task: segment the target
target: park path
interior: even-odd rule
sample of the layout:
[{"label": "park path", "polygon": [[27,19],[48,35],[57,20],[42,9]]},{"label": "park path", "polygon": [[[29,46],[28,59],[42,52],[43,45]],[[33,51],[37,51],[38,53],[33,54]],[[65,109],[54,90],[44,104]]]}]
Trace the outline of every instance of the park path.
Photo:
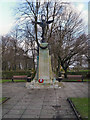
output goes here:
[{"label": "park path", "polygon": [[70,118],[76,118],[76,117],[70,106],[70,105],[67,100],[68,97],[88,97],[88,84],[86,83],[79,83],[72,82],[74,83],[67,82],[69,83],[64,82],[63,85],[65,86],[58,89],[51,88],[45,89],[26,89],[25,87],[25,83],[4,83],[2,86],[2,88],[3,96],[8,97],[10,97],[10,99],[2,105],[2,117],[5,118],[16,118],[20,120],[20,119],[25,118],[57,118],[55,119],[60,118],[60,119],[61,120],[61,118],[67,118],[67,120]]}]

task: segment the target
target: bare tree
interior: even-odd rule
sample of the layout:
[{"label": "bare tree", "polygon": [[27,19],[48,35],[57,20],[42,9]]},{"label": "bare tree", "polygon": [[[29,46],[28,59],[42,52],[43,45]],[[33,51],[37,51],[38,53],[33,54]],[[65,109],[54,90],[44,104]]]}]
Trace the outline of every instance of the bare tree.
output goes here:
[{"label": "bare tree", "polygon": [[28,30],[29,35],[36,41],[37,45],[39,41],[40,43],[41,37],[41,29],[37,24],[33,25],[32,22],[33,21],[38,22],[36,21],[40,21],[41,18],[40,18],[42,14],[45,14],[47,21],[50,19],[54,19],[54,21],[51,25],[47,25],[47,28],[45,34],[47,41],[49,41],[49,37],[50,38],[54,27],[55,27],[59,24],[55,24],[57,23],[58,20],[59,22],[60,13],[61,7],[62,9],[62,4],[58,4],[57,2],[50,2],[52,1],[47,2],[43,2],[43,3],[40,1],[30,1],[26,0],[26,2],[20,4],[19,8],[18,6],[17,17],[18,15],[17,20],[19,25],[19,22],[21,23],[20,26],[21,24],[22,28],[26,28],[25,27],[26,22],[28,24],[29,32]]},{"label": "bare tree", "polygon": [[52,18],[55,19],[54,24],[53,22],[50,26],[48,25],[47,24],[47,28],[45,33],[47,41],[48,42],[51,36],[53,29],[59,18],[55,16],[58,15],[60,10],[62,6],[60,4],[59,6],[57,2],[45,2],[43,3],[39,1],[30,1],[26,0],[23,4],[22,2],[18,8],[17,15],[17,21],[19,22],[17,22],[20,26],[20,30],[22,31],[21,36],[22,34],[24,41],[25,39],[24,45],[28,43],[28,49],[24,50],[26,51],[26,54],[31,50],[33,58],[33,64],[35,60],[35,56],[36,50],[38,53],[38,49],[39,49],[37,45],[39,45],[39,44],[41,40],[41,29],[37,24],[33,25],[32,22],[33,21],[38,22],[36,21],[40,21],[41,17],[40,19],[41,14],[45,14],[47,21]]},{"label": "bare tree", "polygon": [[4,36],[6,37],[2,37],[2,70],[20,70],[21,69],[26,70],[26,65],[25,67],[26,63],[25,61],[27,58],[27,70],[33,68],[33,60],[29,55],[25,55],[25,51],[21,48],[23,47],[18,46],[18,44],[16,44],[16,39],[13,38],[9,36]]},{"label": "bare tree", "polygon": [[87,38],[85,34],[84,33],[84,29],[85,29],[83,24],[83,20],[81,19],[80,14],[75,13],[72,9],[71,10],[67,10],[67,11],[63,13],[60,19],[59,25],[58,26],[53,33],[53,36],[50,41],[52,46],[51,47],[51,52],[52,50],[51,54],[54,53],[54,58],[57,59],[58,63],[57,61],[57,72],[61,71],[60,70],[60,65],[61,65],[65,72],[65,78],[67,78],[67,70],[69,66],[70,65],[74,62],[73,59],[73,57],[77,55],[77,56],[82,55],[84,54],[86,49],[87,49],[86,45],[87,41]]},{"label": "bare tree", "polygon": [[[33,69],[35,69],[35,57],[37,50],[35,44],[35,38],[34,40],[33,36],[30,35],[30,33],[31,29],[29,28],[28,24],[26,24],[26,28],[24,33],[24,37],[25,41],[24,39],[24,45],[25,47],[24,48],[26,56],[27,56],[29,53],[32,58],[33,60]],[[26,61],[27,63],[27,58]]]},{"label": "bare tree", "polygon": [[[53,61],[52,62],[54,66],[53,68],[55,71],[56,67],[58,72],[60,69],[60,65],[62,66],[65,72],[65,77],[67,77],[67,70],[70,64],[75,61],[74,57],[77,55],[78,56],[84,54],[86,47],[85,47],[87,39],[86,35],[84,33],[84,26],[83,21],[81,18],[80,14],[79,14],[69,6],[67,5],[63,5],[63,3],[58,4],[57,2],[46,2],[42,3],[39,1],[34,1],[36,2],[26,0],[18,9],[17,17],[18,16],[19,16],[17,20],[19,20],[22,25],[21,26],[24,31],[27,31],[28,36],[28,40],[29,40],[32,46],[30,46],[32,50],[33,43],[35,44],[34,47],[35,50],[36,48],[41,39],[40,37],[41,35],[41,30],[39,26],[37,24],[33,25],[32,22],[33,21],[37,22],[40,18],[40,16],[43,12],[46,15],[47,21],[53,17],[54,21],[51,25],[47,25],[46,34],[45,32],[46,38],[46,39],[49,44],[50,53],[52,56]],[[28,24],[28,30],[25,30],[26,21]],[[37,42],[37,45],[36,44]]]},{"label": "bare tree", "polygon": [[[16,50],[15,52],[16,46],[16,40],[14,40],[14,39],[7,36],[6,37],[2,37],[2,67],[4,70],[8,70],[8,68],[11,69],[15,69],[16,65],[14,60],[15,58],[15,56],[16,52],[15,54]],[[10,61],[11,61],[11,62],[10,63]]]}]

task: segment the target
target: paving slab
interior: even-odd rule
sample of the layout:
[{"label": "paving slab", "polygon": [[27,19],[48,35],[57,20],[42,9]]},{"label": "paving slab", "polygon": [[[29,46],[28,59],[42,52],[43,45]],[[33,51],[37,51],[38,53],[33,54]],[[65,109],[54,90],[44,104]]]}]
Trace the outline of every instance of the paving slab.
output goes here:
[{"label": "paving slab", "polygon": [[16,119],[21,117],[21,115],[11,115],[7,114],[3,117],[6,118],[15,118]]},{"label": "paving slab", "polygon": [[41,109],[29,109],[28,111],[28,109],[23,113],[26,114],[40,114]]},{"label": "paving slab", "polygon": [[61,118],[59,119],[66,118],[73,118],[73,120],[76,118],[76,117],[70,106],[70,105],[67,100],[68,97],[88,97],[88,83],[70,83],[63,82],[63,86],[65,86],[60,88],[61,89],[56,88],[40,89],[28,89],[25,87],[25,83],[3,83],[2,87],[2,91],[3,97],[10,97],[10,99],[2,105],[2,117],[5,118],[18,118],[19,120],[23,118],[47,118],[47,119],[48,120],[48,118]]},{"label": "paving slab", "polygon": [[[23,118],[39,118],[39,115],[31,114],[25,115],[27,114],[23,114],[21,117],[21,120]],[[36,120],[37,120],[38,119],[36,119]]]}]

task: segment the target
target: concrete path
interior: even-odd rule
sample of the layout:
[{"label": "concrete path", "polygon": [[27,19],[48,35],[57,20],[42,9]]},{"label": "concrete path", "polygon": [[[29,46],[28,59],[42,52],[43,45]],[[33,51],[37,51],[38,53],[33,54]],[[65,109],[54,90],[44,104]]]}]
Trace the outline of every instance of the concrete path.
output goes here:
[{"label": "concrete path", "polygon": [[25,83],[4,83],[3,86],[3,90],[2,88],[3,93],[3,97],[10,97],[10,99],[2,105],[2,117],[5,118],[16,118],[20,120],[20,119],[25,118],[47,118],[46,120],[49,118],[60,118],[60,120],[63,118],[68,118],[65,120],[67,120],[70,118],[76,118],[76,117],[70,106],[70,105],[67,100],[68,97],[88,97],[88,84],[86,83],[72,83],[68,82],[68,83],[65,82],[63,83],[64,87],[57,89],[52,88],[48,89],[26,89],[25,87]]}]

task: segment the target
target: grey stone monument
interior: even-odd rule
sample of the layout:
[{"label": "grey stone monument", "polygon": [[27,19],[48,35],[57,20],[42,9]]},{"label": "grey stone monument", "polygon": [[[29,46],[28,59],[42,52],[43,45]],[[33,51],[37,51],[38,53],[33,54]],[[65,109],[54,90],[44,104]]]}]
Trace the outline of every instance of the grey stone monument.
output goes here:
[{"label": "grey stone monument", "polygon": [[50,83],[51,79],[50,74],[50,69],[51,71],[50,66],[50,60],[49,51],[47,47],[48,46],[48,42],[47,44],[46,41],[45,36],[46,26],[54,21],[55,20],[46,21],[46,17],[43,13],[41,16],[41,22],[33,22],[34,24],[38,24],[42,29],[42,33],[41,38],[42,36],[41,44],[39,46],[39,69],[38,70],[40,71],[37,71],[38,77],[38,79],[44,79],[45,83]]},{"label": "grey stone monument", "polygon": [[43,85],[44,83],[44,85],[48,83],[51,83],[52,85],[53,73],[52,75],[51,60],[51,56],[49,54],[48,43],[46,43],[45,35],[46,27],[46,26],[54,21],[54,19],[49,21],[46,21],[46,18],[44,14],[42,14],[41,17],[41,22],[37,22],[33,21],[32,23],[34,24],[38,24],[42,29],[42,33],[41,38],[42,36],[41,44],[38,43],[39,51],[39,62],[37,63],[39,63],[37,71],[37,76],[39,77],[35,77],[35,79],[31,82],[34,83],[34,88],[36,84],[37,87],[37,83],[42,84],[38,82],[39,79],[43,79],[44,81]]}]

